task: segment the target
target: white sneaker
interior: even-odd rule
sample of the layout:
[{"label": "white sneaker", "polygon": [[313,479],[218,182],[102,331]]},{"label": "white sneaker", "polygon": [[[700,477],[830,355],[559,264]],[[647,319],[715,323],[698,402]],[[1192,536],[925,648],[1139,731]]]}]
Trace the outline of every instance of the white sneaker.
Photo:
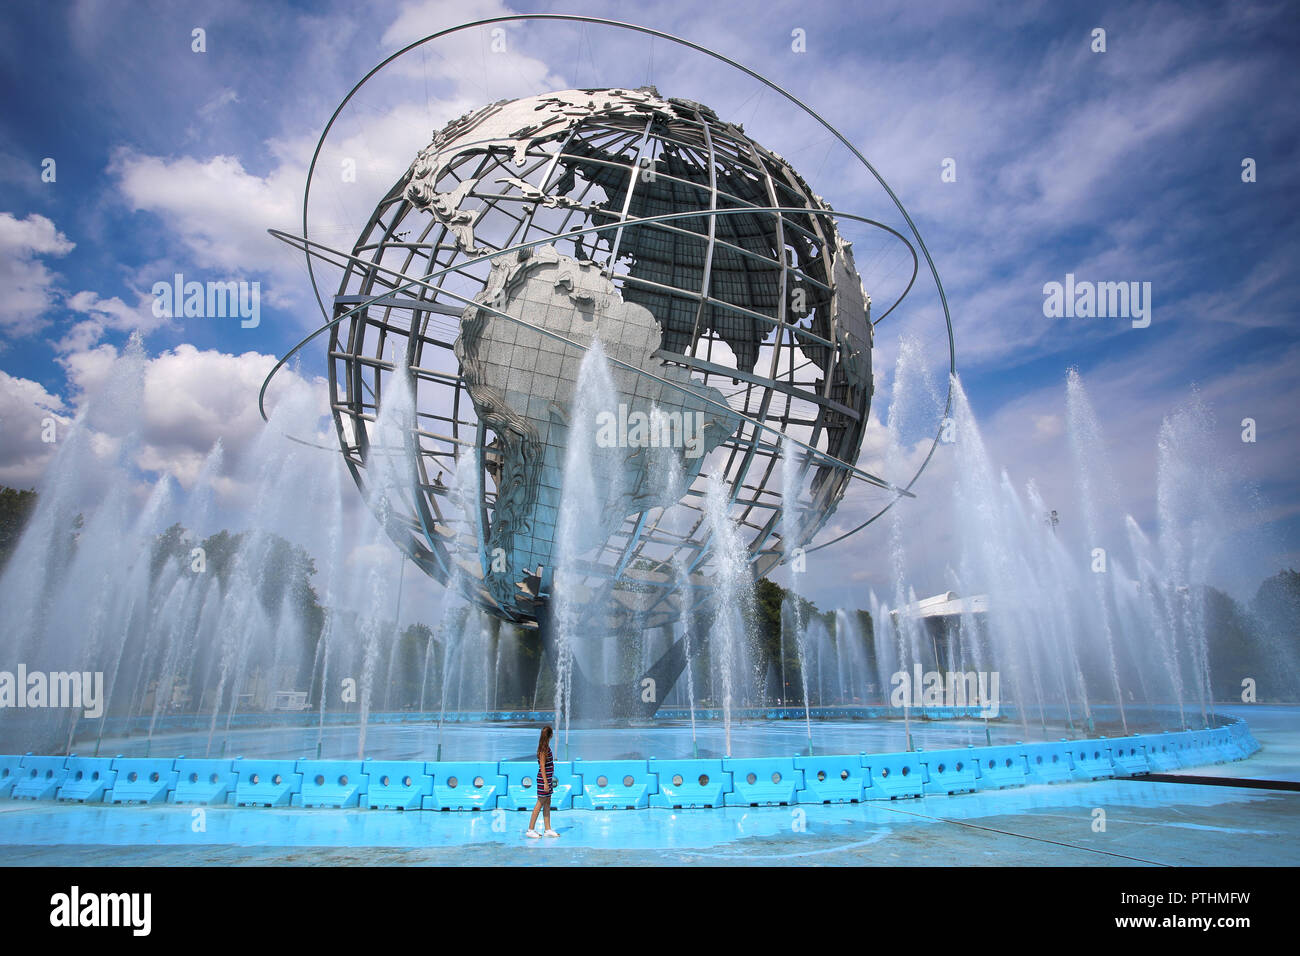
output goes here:
[{"label": "white sneaker", "polygon": [[525,833],[526,837],[534,839],[540,838],[540,834],[534,829],[530,829]]},{"label": "white sneaker", "polygon": [[548,829],[544,832],[546,837],[558,837],[558,833],[552,829]]}]

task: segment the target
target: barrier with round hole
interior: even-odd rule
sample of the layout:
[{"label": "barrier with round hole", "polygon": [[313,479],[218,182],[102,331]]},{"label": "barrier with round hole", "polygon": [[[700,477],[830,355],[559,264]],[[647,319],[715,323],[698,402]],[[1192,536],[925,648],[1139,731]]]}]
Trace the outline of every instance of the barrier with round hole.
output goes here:
[{"label": "barrier with round hole", "polygon": [[302,774],[296,771],[294,761],[281,759],[237,759],[233,765],[236,774],[235,803],[240,806],[267,806],[272,807],[299,806],[302,782]]},{"label": "barrier with round hole", "polygon": [[57,792],[56,799],[62,802],[103,803],[108,791],[112,788],[116,774],[113,768],[113,757],[84,757],[73,754],[65,761],[66,775]]},{"label": "barrier with round hole", "polygon": [[12,794],[12,789],[17,780],[21,765],[22,757],[18,755],[2,755],[0,759],[0,799],[10,798]]},{"label": "barrier with round hole", "polygon": [[942,795],[974,792],[977,788],[977,765],[980,754],[972,747],[957,749],[949,749],[918,752],[922,770],[922,792],[926,795]]},{"label": "barrier with round hole", "polygon": [[1260,749],[1260,745],[1254,737],[1245,721],[1237,721],[1228,728],[1234,744],[1235,759],[1242,759],[1255,753]]},{"label": "barrier with round hole", "polygon": [[1201,766],[1212,761],[1210,757],[1206,752],[1201,743],[1201,735],[1205,732],[1187,731],[1170,734],[1172,750],[1180,768]]},{"label": "barrier with round hole", "polygon": [[1181,766],[1174,747],[1173,734],[1167,732],[1157,735],[1148,737],[1146,756],[1148,767],[1151,772],[1162,773],[1177,770]]},{"label": "barrier with round hole", "polygon": [[732,774],[732,791],[724,798],[727,806],[792,805],[798,802],[797,792],[804,788],[804,774],[795,766],[794,758],[723,758],[723,768]]},{"label": "barrier with round hole", "polygon": [[132,758],[119,755],[112,763],[116,774],[116,782],[105,797],[105,802],[117,804],[148,804],[168,802],[177,785],[179,775],[175,767],[175,760],[171,758]]},{"label": "barrier with round hole", "polygon": [[446,811],[457,810],[478,811],[496,809],[498,797],[505,790],[505,778],[500,775],[497,761],[445,762],[426,762],[423,769],[432,776],[432,793],[422,799],[422,809]]},{"label": "barrier with round hole", "polygon": [[1069,743],[1065,741],[1033,743],[1021,745],[1020,750],[1026,758],[1027,784],[1056,784],[1070,782],[1073,778]]},{"label": "barrier with round hole", "polygon": [[1212,738],[1212,731],[1204,730],[1191,735],[1189,751],[1193,754],[1189,759],[1192,766],[1211,764],[1221,762],[1221,758]]},{"label": "barrier with round hole", "polygon": [[798,756],[794,758],[794,766],[803,774],[803,786],[796,794],[799,803],[855,803],[865,799],[865,790],[869,784],[869,778],[858,754],[835,756]]},{"label": "barrier with round hole", "polygon": [[732,774],[725,770],[721,759],[692,759],[688,758],[659,760],[652,758],[648,763],[650,773],[655,777],[657,789],[649,798],[649,806],[672,809],[722,807],[727,794],[733,789]]},{"label": "barrier with round hole", "polygon": [[578,809],[642,809],[649,806],[649,799],[657,790],[657,777],[650,773],[648,761],[636,760],[606,760],[588,761],[576,760],[573,767],[582,780],[582,793],[575,797],[573,806]]},{"label": "barrier with round hole", "polygon": [[425,763],[416,761],[395,761],[366,759],[362,765],[362,772],[367,778],[366,789],[360,804],[370,809],[421,810],[424,798],[433,795],[433,776],[425,771]]},{"label": "barrier with round hole", "polygon": [[[509,810],[530,811],[536,803],[537,777],[538,765],[536,760],[502,761],[498,763],[499,773],[506,779],[505,787],[498,799],[498,807]],[[574,799],[582,794],[582,781],[574,772],[574,765],[567,761],[555,761],[554,766],[555,782],[551,802],[552,808],[558,810],[573,809]]]},{"label": "barrier with round hole", "polygon": [[19,769],[19,778],[13,786],[12,795],[13,799],[46,800],[54,799],[66,775],[66,756],[40,756],[28,754],[23,757]]},{"label": "barrier with round hole", "polygon": [[1010,746],[988,747],[979,748],[975,754],[977,785],[978,790],[992,790],[1023,786],[1028,780],[1028,759],[1021,744]]},{"label": "barrier with round hole", "polygon": [[1114,739],[1111,749],[1111,759],[1115,777],[1146,775],[1151,771],[1146,756],[1146,746],[1135,737]]},{"label": "barrier with round hole", "polygon": [[1207,739],[1206,750],[1214,755],[1215,762],[1229,762],[1240,758],[1241,754],[1240,748],[1235,746],[1230,729],[1226,728],[1216,728],[1206,732]]},{"label": "barrier with round hole", "polygon": [[235,764],[243,762],[229,759],[189,758],[181,757],[172,762],[177,774],[176,786],[168,801],[177,804],[200,805],[221,805],[234,803],[236,780]]},{"label": "barrier with round hole", "polygon": [[867,773],[870,784],[864,791],[867,800],[909,798],[922,796],[923,776],[918,753],[894,753],[896,754],[861,755],[860,759]]},{"label": "barrier with round hole", "polygon": [[1100,779],[1112,779],[1115,775],[1110,753],[1111,741],[1103,738],[1071,742],[1069,749],[1072,766],[1071,779],[1077,781],[1088,781]]},{"label": "barrier with round hole", "polygon": [[[1244,721],[1236,720],[1217,728],[1127,737],[894,754],[782,758],[727,758],[723,760],[597,761],[556,764],[558,788],[552,805],[559,809],[588,809],[711,806],[716,796],[675,802],[691,788],[723,787],[723,806],[826,802],[859,792],[853,769],[860,768],[863,799],[889,799],[955,791],[968,767],[961,754],[979,759],[975,772],[978,789],[1108,778],[1138,771],[1144,763],[1153,772],[1244,758],[1261,749]],[[289,760],[114,758],[108,769],[117,776],[102,798],[110,802],[129,802],[123,794],[139,792],[147,800],[206,805],[300,806],[311,786],[357,787],[358,803],[347,806],[443,809],[530,809],[535,801],[535,761],[421,763],[416,761],[314,762],[310,777]],[[79,757],[0,756],[0,794],[29,799],[54,799],[70,784],[66,799],[82,799],[78,786],[88,787],[92,801],[99,782],[68,769]],[[337,763],[360,773],[340,773],[331,780],[317,766]]]},{"label": "barrier with round hole", "polygon": [[295,770],[303,776],[299,804],[304,807],[325,807],[340,808],[359,807],[367,789],[367,778],[360,760],[343,761],[337,760],[298,760]]}]

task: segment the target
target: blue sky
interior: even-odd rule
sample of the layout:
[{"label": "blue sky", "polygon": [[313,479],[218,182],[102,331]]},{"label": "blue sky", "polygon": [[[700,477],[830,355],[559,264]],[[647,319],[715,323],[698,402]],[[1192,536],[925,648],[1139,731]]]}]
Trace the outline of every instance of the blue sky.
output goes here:
[{"label": "blue sky", "polygon": [[[1216,415],[1214,448],[1264,495],[1258,518],[1270,544],[1236,571],[1253,581],[1296,559],[1300,546],[1300,483],[1297,479],[1297,185],[1300,19],[1293,4],[828,3],[714,4],[488,3],[139,3],[89,2],[10,6],[0,27],[0,287],[0,483],[39,486],[50,452],[38,425],[50,413],[69,421],[136,327],[143,332],[157,408],[148,415],[139,466],[192,482],[212,441],[223,438],[232,470],[257,435],[256,390],[272,361],[319,322],[300,257],[265,234],[272,227],[298,232],[306,158],[336,103],[371,66],[409,40],[462,21],[514,12],[568,12],[627,19],[689,38],[755,67],[820,111],[874,162],[915,218],[943,277],[954,316],[959,369],[994,456],[1018,482],[1035,480],[1047,501],[1068,501],[1072,482],[1062,429],[1066,369],[1079,367],[1104,428],[1125,511],[1154,529],[1156,439],[1162,418],[1197,390]],[[530,24],[509,27],[506,55],[494,57],[482,30],[431,46],[391,69],[342,117],[318,183],[312,220],[322,241],[350,245],[368,212],[438,126],[489,100],[569,87],[658,85],[662,93],[704,101],[790,160],[835,207],[902,223],[842,146],[750,79],[667,44],[594,26]],[[260,282],[262,322],[250,330],[229,319],[159,320],[150,310],[152,284],[181,271],[188,279]],[[1151,282],[1152,324],[1139,330],[1123,319],[1046,319],[1042,286],[1070,274],[1090,280]],[[886,407],[898,332],[920,337],[942,373],[945,350],[933,287],[922,287],[880,331],[878,413]],[[826,603],[861,603],[861,590],[885,572],[871,531],[833,553],[861,570],[824,578],[813,595]],[[943,456],[916,491],[943,497]],[[291,377],[309,383],[324,370],[318,348]],[[329,174],[341,157],[358,160],[357,183]],[[1257,420],[1258,442],[1241,443],[1241,418]],[[191,50],[193,28],[206,30],[206,52]],[[1092,52],[1094,28],[1106,30],[1106,52]],[[1244,158],[1255,160],[1257,182],[1242,182]],[[45,158],[56,160],[55,182],[40,180]],[[955,159],[956,181],[941,181],[942,163]],[[805,31],[807,53],[791,49],[794,30]]]}]

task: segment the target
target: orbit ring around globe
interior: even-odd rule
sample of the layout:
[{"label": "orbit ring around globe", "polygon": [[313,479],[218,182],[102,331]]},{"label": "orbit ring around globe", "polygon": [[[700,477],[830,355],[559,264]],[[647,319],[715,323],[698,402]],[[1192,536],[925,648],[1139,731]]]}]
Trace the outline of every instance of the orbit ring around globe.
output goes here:
[{"label": "orbit ring around globe", "polygon": [[[660,97],[656,89],[572,90],[492,104],[447,124],[377,208],[351,255],[309,239],[310,184],[329,132],[350,99],[385,65],[426,42],[472,28],[517,21],[552,20],[605,25],[666,39],[722,61],[778,92],[818,122],[851,151],[887,192],[916,239],[939,292],[949,340],[948,415],[955,360],[950,313],[936,268],[910,216],[882,177],[847,139],[793,95],[724,55],[650,28],[594,17],[536,14],[490,18],[453,27],[409,44],[374,67],[340,102],[316,145],[304,188],[303,237],[270,233],[305,253],[314,293],[326,322],[279,360],[261,386],[259,410],[275,372],[317,335],[331,330],[331,402],[345,457],[361,491],[384,375],[399,369],[382,355],[388,339],[407,335],[407,377],[427,391],[452,389],[455,410],[471,397],[477,423],[454,412],[419,411],[408,436],[418,468],[404,522],[379,515],[400,548],[434,578],[448,584],[454,555],[443,507],[456,498],[430,468],[460,464],[473,446],[475,467],[494,482],[492,544],[507,544],[511,571],[461,589],[492,614],[528,624],[555,582],[549,574],[569,408],[555,382],[576,382],[577,358],[599,340],[619,397],[635,396],[684,417],[709,415],[711,477],[721,474],[758,574],[788,559],[794,546],[808,553],[845,539],[878,518],[915,483],[938,447],[940,428],[914,476],[899,487],[855,467],[874,387],[870,367],[873,330],[910,292],[920,267],[915,247],[885,223],[828,207],[784,160],[696,101]],[[594,523],[609,536],[589,571],[623,594],[610,624],[664,625],[688,608],[654,598],[658,571],[677,566],[679,547],[696,571],[707,563],[709,533],[693,537],[703,524],[703,493],[694,491],[700,520],[685,533],[666,519],[671,502],[647,491],[645,458],[623,466],[628,492]],[[903,243],[912,257],[912,275],[895,301],[874,322],[848,244],[833,226],[840,218],[879,228]],[[818,545],[811,544],[853,478],[888,490],[894,497],[858,526]],[[423,349],[451,352],[435,325],[456,318],[458,375],[415,366]],[[325,307],[311,260],[317,256],[346,271],[332,314]],[[506,220],[519,222],[505,240],[474,231]],[[698,450],[686,453],[687,481],[705,478]],[[519,357],[539,368],[531,386],[517,386]],[[419,429],[419,416],[451,423],[451,436]],[[477,553],[485,554],[486,505],[480,503]],[[504,172],[502,193],[479,183],[491,172]],[[389,323],[394,310],[412,312],[409,330]],[[729,379],[742,390],[726,396],[707,382]],[[380,262],[391,251],[408,255],[402,270]],[[797,402],[816,401],[816,419],[801,418]],[[781,462],[782,495],[767,488]],[[426,224],[418,242],[405,242],[411,225]],[[759,358],[772,361],[766,377],[755,370]],[[519,304],[533,321],[499,307]],[[797,473],[801,487],[789,488],[785,472]],[[485,264],[493,271],[481,277],[468,271]],[[417,254],[428,267],[409,274]],[[574,243],[574,256],[559,252],[560,243]],[[756,460],[767,472],[746,477]],[[810,427],[808,442],[790,431]],[[592,225],[568,225],[578,213]],[[742,409],[727,401],[744,391]],[[459,433],[477,427],[475,443]],[[464,209],[467,195],[482,205]]]}]

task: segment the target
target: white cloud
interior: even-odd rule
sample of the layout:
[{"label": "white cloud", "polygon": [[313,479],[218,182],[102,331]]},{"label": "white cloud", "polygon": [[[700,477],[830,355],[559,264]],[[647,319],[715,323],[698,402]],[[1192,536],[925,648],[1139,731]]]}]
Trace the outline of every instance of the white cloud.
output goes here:
[{"label": "white cloud", "polygon": [[[218,439],[224,445],[228,474],[233,474],[254,442],[266,427],[257,408],[257,396],[262,383],[277,358],[252,351],[237,355],[183,344],[146,360],[144,370],[143,415],[137,464],[146,470],[170,474],[186,487],[193,483],[206,456]],[[93,396],[105,386],[108,374],[113,373],[117,352],[107,345],[91,352],[70,356],[65,360],[70,380],[81,396]],[[271,409],[289,393],[303,389],[317,393],[323,413],[323,382],[307,382],[287,368],[277,376],[267,399]]]},{"label": "white cloud", "polygon": [[52,456],[56,446],[41,439],[47,420],[53,418],[56,424],[53,436],[57,439],[62,429],[71,421],[64,401],[37,382],[0,372],[0,484],[25,488],[34,485]]},{"label": "white cloud", "polygon": [[48,324],[44,317],[59,298],[58,274],[50,271],[40,259],[46,256],[63,257],[76,246],[44,216],[33,213],[20,220],[7,211],[0,214],[0,288],[4,288],[4,295],[0,297],[0,332],[20,336],[38,332]]},{"label": "white cloud", "polygon": [[225,277],[237,279],[260,267],[278,244],[265,231],[271,227],[293,229],[297,211],[294,195],[302,180],[294,170],[281,166],[265,178],[247,172],[237,156],[219,155],[203,161],[190,157],[169,159],[122,150],[115,155],[109,170],[118,180],[121,193],[132,210],[155,213],[179,236],[200,267],[225,271]]},{"label": "white cloud", "polygon": [[61,350],[72,351],[84,348],[98,340],[97,334],[93,338],[91,325],[98,326],[100,333],[104,328],[127,332],[139,331],[144,335],[168,323],[166,318],[156,316],[153,311],[153,299],[151,295],[141,293],[135,306],[129,305],[119,297],[103,298],[93,291],[83,290],[68,298],[66,305],[73,311],[85,314],[92,318],[76,324],[60,344]]},{"label": "white cloud", "polygon": [[65,333],[64,337],[54,344],[55,351],[62,354],[86,352],[93,348],[100,340],[104,332],[104,326],[99,322],[93,319],[88,319],[76,323]]},{"label": "white cloud", "polygon": [[[162,156],[124,147],[115,153],[109,169],[128,208],[158,216],[168,233],[177,236],[199,268],[222,271],[214,278],[239,280],[251,272],[270,279],[262,290],[265,302],[283,308],[299,308],[304,325],[315,328],[319,316],[311,300],[301,254],[267,234],[270,227],[295,235],[301,233],[302,195],[307,169],[320,132],[320,120],[305,124],[300,110],[285,114],[282,127],[265,138],[261,173],[246,150],[207,156]],[[349,252],[378,203],[441,126],[468,111],[504,97],[527,95],[565,85],[541,60],[524,55],[507,36],[507,53],[489,53],[490,37],[467,34],[440,41],[396,63],[375,78],[341,114],[317,163],[312,186],[310,238]],[[445,3],[410,3],[403,7],[379,41],[385,53],[453,23],[512,12],[495,0],[449,9]],[[171,271],[186,265],[173,255],[148,266],[136,276],[143,286],[171,278]],[[237,91],[224,87],[196,109],[205,121],[241,97]],[[327,295],[334,277],[329,267],[315,264]],[[345,161],[355,172],[354,180],[345,180],[341,172]]]}]

